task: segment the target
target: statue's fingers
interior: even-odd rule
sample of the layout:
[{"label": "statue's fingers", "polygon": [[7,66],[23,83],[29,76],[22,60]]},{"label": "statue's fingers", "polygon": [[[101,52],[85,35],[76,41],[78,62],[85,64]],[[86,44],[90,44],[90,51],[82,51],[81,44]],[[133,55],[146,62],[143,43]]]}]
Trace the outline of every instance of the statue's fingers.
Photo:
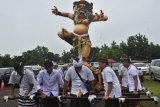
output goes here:
[{"label": "statue's fingers", "polygon": [[103,18],[104,16],[104,14],[102,10],[100,10],[100,17]]},{"label": "statue's fingers", "polygon": [[105,13],[101,10],[100,9],[101,14],[103,14]]},{"label": "statue's fingers", "polygon": [[54,6],[54,9],[58,10],[56,6]]},{"label": "statue's fingers", "polygon": [[66,29],[62,28],[62,32],[66,31],[64,30]]},{"label": "statue's fingers", "polygon": [[55,10],[55,9],[51,9],[53,13]]},{"label": "statue's fingers", "polygon": [[95,14],[99,19],[99,16],[96,12]]},{"label": "statue's fingers", "polygon": [[62,28],[62,32],[66,32],[68,31],[64,28]]},{"label": "statue's fingers", "polygon": [[55,14],[56,14],[57,11],[54,9],[52,9],[52,13]]}]

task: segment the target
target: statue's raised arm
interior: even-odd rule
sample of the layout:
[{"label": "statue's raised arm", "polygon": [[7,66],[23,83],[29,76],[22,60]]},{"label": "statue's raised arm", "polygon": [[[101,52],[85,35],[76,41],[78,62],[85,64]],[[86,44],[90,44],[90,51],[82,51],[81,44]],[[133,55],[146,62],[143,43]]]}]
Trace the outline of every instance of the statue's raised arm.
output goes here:
[{"label": "statue's raised arm", "polygon": [[60,16],[67,17],[73,20],[74,16],[74,14],[66,12],[60,12],[55,5],[54,8],[52,10],[52,14],[59,15]]}]

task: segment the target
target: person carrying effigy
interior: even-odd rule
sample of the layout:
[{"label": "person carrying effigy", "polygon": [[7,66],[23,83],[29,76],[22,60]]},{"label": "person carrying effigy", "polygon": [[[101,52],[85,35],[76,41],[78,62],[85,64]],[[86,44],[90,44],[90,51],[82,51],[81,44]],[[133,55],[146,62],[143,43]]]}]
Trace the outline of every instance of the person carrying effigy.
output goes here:
[{"label": "person carrying effigy", "polygon": [[74,27],[73,32],[70,32],[63,28],[62,27],[62,31],[58,32],[58,36],[62,39],[64,40],[74,47],[74,52],[75,52],[77,56],[82,56],[83,58],[83,64],[88,64],[87,61],[88,55],[89,57],[91,47],[91,43],[88,32],[89,28],[89,24],[92,22],[101,21],[105,21],[109,18],[105,15],[104,14],[102,10],[101,10],[100,14],[96,13],[94,15],[92,10],[93,8],[93,4],[88,2],[84,0],[80,0],[73,3],[73,7],[74,13],[62,12],[60,12],[55,5],[53,10],[52,8],[52,13],[56,15],[57,15],[70,18],[71,19],[74,21]]},{"label": "person carrying effigy", "polygon": [[11,75],[9,80],[9,84],[13,85],[12,86],[11,90],[12,94],[12,97],[13,99],[16,98],[15,93],[15,84],[18,83],[19,83],[19,93],[18,97],[21,97],[21,99],[18,99],[18,107],[35,107],[36,103],[35,105],[35,100],[31,99],[33,100],[27,100],[27,98],[28,98],[36,92],[36,81],[34,77],[34,73],[31,71],[27,69],[24,69],[24,67],[22,63],[23,62],[16,62],[14,65],[14,70]]},{"label": "person carrying effigy", "polygon": [[[139,92],[143,89],[142,88],[141,83],[138,75],[138,71],[136,67],[135,66],[131,64],[131,62],[130,58],[126,56],[127,57],[121,58],[121,63],[122,61],[123,66],[127,68],[128,85],[129,91],[130,93],[134,93],[128,96],[130,98],[140,98]],[[140,101],[130,101],[129,104],[129,106],[134,107],[140,107]]]},{"label": "person carrying effigy", "polygon": [[[94,79],[95,79],[91,70],[86,66],[82,64],[82,58],[74,58],[73,62],[73,66],[72,66],[68,69],[66,73],[65,78],[64,86],[62,95],[66,95],[64,94],[67,93],[68,85],[70,81],[71,83],[71,92],[70,96],[73,97],[77,98],[78,97],[89,97],[89,94],[93,94],[94,92]],[[91,105],[88,99],[87,100],[85,99],[72,99],[71,102],[71,107],[91,107]],[[92,89],[88,90],[86,84],[86,83],[87,81],[90,82],[90,88]]]},{"label": "person carrying effigy", "polygon": [[101,70],[102,70],[101,74],[102,73],[103,82],[104,86],[105,94],[103,97],[104,100],[106,100],[105,103],[105,107],[119,107],[119,101],[114,100],[114,101],[109,100],[109,98],[120,98],[122,96],[120,84],[118,78],[115,73],[109,65],[107,60],[108,59],[101,56],[100,57],[102,58],[99,58],[99,64]]},{"label": "person carrying effigy", "polygon": [[54,67],[54,66],[52,61],[50,60],[46,60],[44,63],[44,67],[45,69],[40,71],[39,75],[38,73],[37,82],[37,88],[38,92],[43,99],[43,107],[53,107],[54,104],[54,107],[59,107],[59,100],[57,98],[53,99],[46,98],[49,97],[54,97],[52,96],[56,97],[59,96],[59,84],[61,84],[62,88],[64,83],[64,82],[61,75],[58,70],[52,68]]}]

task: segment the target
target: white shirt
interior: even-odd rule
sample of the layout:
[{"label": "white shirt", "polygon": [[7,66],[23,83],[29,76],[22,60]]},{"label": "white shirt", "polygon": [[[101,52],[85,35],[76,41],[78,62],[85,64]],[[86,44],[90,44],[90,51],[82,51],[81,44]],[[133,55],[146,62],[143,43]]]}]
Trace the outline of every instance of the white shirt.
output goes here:
[{"label": "white shirt", "polygon": [[115,98],[123,96],[121,94],[121,89],[119,81],[115,73],[112,69],[111,67],[107,67],[103,69],[102,74],[102,75],[104,86],[105,91],[107,92],[108,82],[112,82],[113,84],[111,92],[109,96],[111,98],[115,97]]},{"label": "white shirt", "polygon": [[[60,83],[63,87],[64,83],[64,82],[60,73],[58,73],[60,72],[54,69],[53,70],[50,75],[48,73],[45,68],[44,70],[40,71],[38,75],[37,82],[37,90],[42,89],[44,93],[48,96],[50,96],[51,92],[54,96],[58,96],[59,94],[59,85]],[[42,87],[41,85],[42,83]]]},{"label": "white shirt", "polygon": [[[88,92],[86,89],[86,88],[84,84],[79,77],[76,72],[74,67],[72,65],[68,70],[66,74],[65,79],[67,81],[71,81],[72,83],[71,90],[71,94],[77,95],[77,94],[80,89],[83,94],[84,94]],[[87,67],[83,65],[82,66],[82,71],[79,72],[80,76],[81,74],[82,79],[90,81],[94,80],[94,77],[92,71]]]},{"label": "white shirt", "polygon": [[[23,74],[24,74],[22,78],[20,86],[19,93],[21,96],[24,96],[25,92],[28,91],[29,86],[30,84],[34,84],[34,86],[32,90],[28,95],[30,96],[32,94],[36,92],[36,81],[34,75],[35,74],[31,71],[27,69],[25,69]],[[19,83],[20,79],[21,76],[15,71],[13,71],[10,77],[9,84],[14,84]]]},{"label": "white shirt", "polygon": [[137,76],[138,81],[138,85],[137,89],[140,90],[142,90],[142,87],[139,79],[138,72],[137,68],[131,64],[128,68],[128,84],[130,93],[132,90],[133,92],[135,88],[134,84],[134,80],[133,77],[136,76]]},{"label": "white shirt", "polygon": [[122,65],[119,69],[118,72],[119,72],[119,76],[123,77],[122,78],[122,84],[120,84],[124,87],[127,87],[128,85],[128,77],[127,73],[128,75],[127,71],[128,69]]}]

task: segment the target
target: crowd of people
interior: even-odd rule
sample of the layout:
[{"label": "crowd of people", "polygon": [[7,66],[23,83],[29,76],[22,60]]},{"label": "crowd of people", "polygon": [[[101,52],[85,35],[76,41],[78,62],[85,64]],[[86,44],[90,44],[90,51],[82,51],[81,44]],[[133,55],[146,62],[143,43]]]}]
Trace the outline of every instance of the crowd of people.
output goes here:
[{"label": "crowd of people", "polygon": [[[23,63],[15,62],[14,67],[15,71],[13,71],[10,77],[9,84],[12,84],[12,90],[11,90],[13,99],[15,96],[15,84],[19,83],[19,96],[26,98],[36,93],[36,95],[40,96],[43,100],[43,107],[50,107],[54,105],[54,107],[59,107],[59,100],[57,99],[49,99],[46,97],[52,96],[67,95],[69,91],[71,97],[87,97],[91,94],[94,94],[103,91],[105,92],[102,98],[105,100],[105,106],[108,107],[119,107],[119,102],[115,100],[116,101],[107,100],[110,98],[117,98],[122,97],[122,93],[124,92],[129,93],[134,93],[126,97],[132,98],[136,98],[140,97],[138,93],[138,92],[142,90],[142,88],[138,74],[138,71],[135,66],[131,64],[130,59],[127,57],[122,57],[121,60],[122,64],[119,67],[119,73],[118,77],[109,65],[106,59],[107,58],[100,58],[99,61],[99,67],[95,68],[88,66],[88,67],[84,65],[83,66],[82,59],[77,57],[73,59],[73,63],[70,67],[65,64],[60,70],[57,65],[58,64],[54,64],[53,61],[49,60],[45,61],[44,64],[44,68],[43,70],[40,66],[36,66],[32,67],[32,71],[27,69],[24,69],[24,67]],[[71,107],[81,107],[83,103],[83,107],[91,107],[91,105],[88,99],[71,99]],[[35,100],[18,99],[18,106],[21,107],[35,107],[37,103]],[[140,107],[140,102],[136,101],[132,101],[126,106],[129,107]],[[86,82],[89,81],[91,85],[91,89],[89,90],[87,89]]]}]

